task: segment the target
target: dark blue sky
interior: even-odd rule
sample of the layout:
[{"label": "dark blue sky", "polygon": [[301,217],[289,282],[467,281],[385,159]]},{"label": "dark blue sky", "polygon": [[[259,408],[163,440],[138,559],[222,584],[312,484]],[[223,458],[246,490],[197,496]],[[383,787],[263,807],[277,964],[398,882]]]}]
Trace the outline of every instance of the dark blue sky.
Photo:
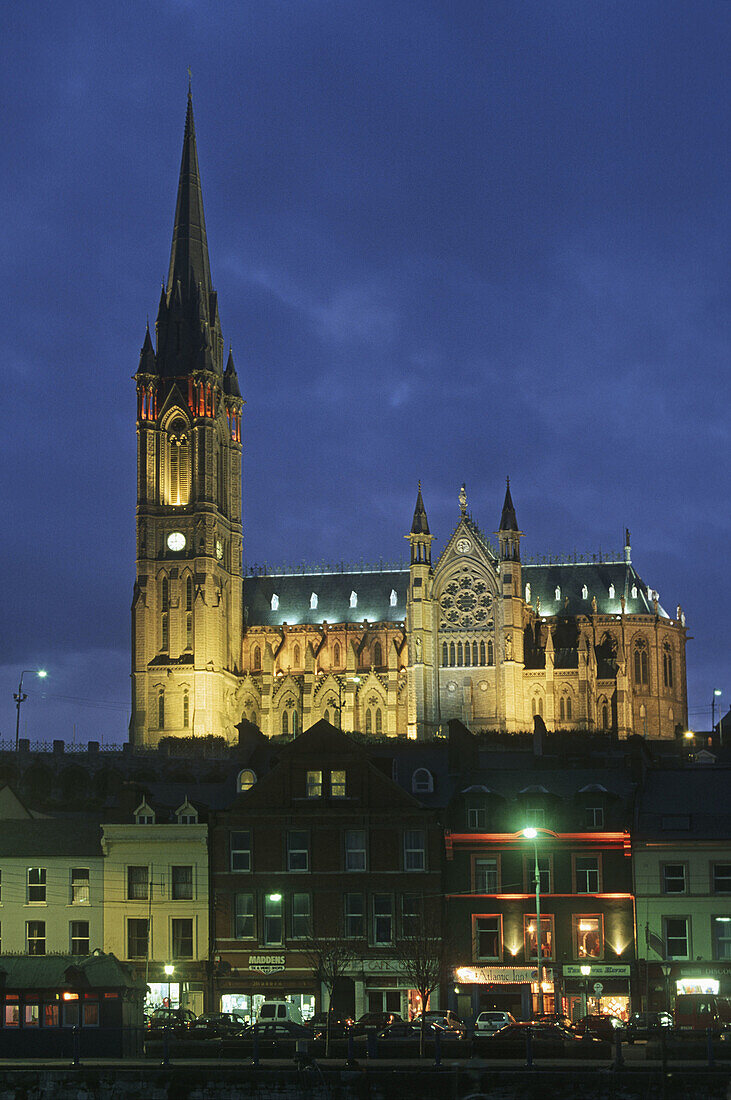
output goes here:
[{"label": "dark blue sky", "polygon": [[147,317],[153,320],[169,254],[190,64],[214,284],[245,397],[244,513],[247,562],[401,559],[419,479],[439,552],[458,517],[457,489],[466,480],[471,512],[487,532],[497,524],[508,473],[527,555],[616,549],[630,527],[635,565],[672,615],[682,603],[693,639],[688,646],[691,723],[707,729],[712,687],[721,687],[728,706],[729,581],[728,70],[731,6],[725,2],[330,0],[95,3],[23,4],[5,10],[0,80],[4,172],[1,184],[5,417],[0,445],[4,530],[0,551],[5,594],[0,662],[0,739],[14,736],[13,687],[22,668],[48,666],[44,698],[32,683],[21,730],[32,738],[124,739],[128,719],[129,613],[134,569],[135,401],[133,381]]}]

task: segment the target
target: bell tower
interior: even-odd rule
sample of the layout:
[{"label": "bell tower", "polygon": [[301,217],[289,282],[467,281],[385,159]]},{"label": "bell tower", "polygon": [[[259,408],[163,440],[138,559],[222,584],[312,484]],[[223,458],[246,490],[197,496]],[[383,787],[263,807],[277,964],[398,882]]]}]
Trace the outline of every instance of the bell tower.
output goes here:
[{"label": "bell tower", "polygon": [[212,285],[191,96],[189,91],[168,278],[162,290],[155,329],[156,347],[147,328],[135,379],[137,387],[137,455],[136,576],[132,606],[132,711],[129,737],[134,744],[155,744],[164,736],[236,735],[228,702],[239,676],[242,628],[241,411],[243,403],[231,352],[223,369],[224,345],[216,294]]}]

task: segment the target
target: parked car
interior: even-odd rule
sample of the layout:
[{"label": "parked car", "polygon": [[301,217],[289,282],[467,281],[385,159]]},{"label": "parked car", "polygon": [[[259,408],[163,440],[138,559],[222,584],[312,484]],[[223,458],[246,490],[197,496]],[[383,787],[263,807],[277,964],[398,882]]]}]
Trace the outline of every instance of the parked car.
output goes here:
[{"label": "parked car", "polygon": [[[315,1014],[303,1024],[310,1030],[315,1038],[326,1037],[328,1022],[328,1012],[320,1012]],[[345,1036],[352,1025],[353,1020],[349,1017],[343,1017],[333,1013],[330,1017],[330,1038],[341,1038]]]},{"label": "parked car", "polygon": [[178,1031],[187,1031],[196,1018],[194,1013],[190,1010],[185,1008],[175,1008],[161,1007],[153,1010],[148,1019],[147,1028],[151,1031],[167,1029]]},{"label": "parked car", "polygon": [[637,1039],[646,1039],[655,1038],[665,1031],[669,1031],[673,1026],[673,1016],[668,1012],[636,1012],[631,1015],[626,1028],[626,1041],[631,1044]]},{"label": "parked car", "polygon": [[584,1016],[574,1023],[573,1030],[579,1037],[590,1036],[602,1039],[613,1043],[618,1033],[623,1039],[626,1031],[624,1022],[616,1016],[609,1014],[593,1014]]},{"label": "parked car", "polygon": [[491,1043],[521,1044],[524,1049],[526,1042],[526,1032],[531,1031],[534,1053],[550,1054],[552,1052],[559,1054],[569,1053],[572,1047],[588,1043],[598,1043],[602,1040],[588,1034],[585,1039],[553,1023],[529,1021],[510,1024],[491,1035]]},{"label": "parked car", "polygon": [[[421,1034],[421,1023],[414,1021],[410,1022],[401,1020],[389,1025],[378,1033],[378,1038],[388,1041],[398,1040],[403,1041],[413,1041],[418,1042]],[[426,1020],[426,1037],[432,1041],[438,1033],[443,1038],[462,1037],[450,1029],[442,1026],[438,1021]]]},{"label": "parked car", "polygon": [[257,1019],[258,1022],[263,1023],[278,1021],[290,1021],[298,1024],[302,1024],[302,1016],[299,1008],[291,1002],[283,1000],[275,1000],[271,1001],[265,1001],[260,1007]]},{"label": "parked car", "polygon": [[574,1027],[573,1023],[568,1015],[557,1013],[543,1013],[533,1017],[533,1022],[548,1023],[556,1024],[568,1031],[572,1031]]},{"label": "parked car", "polygon": [[[428,1010],[424,1015],[427,1022],[431,1022],[439,1024],[445,1030],[457,1034],[461,1037],[466,1037],[466,1028],[463,1022],[450,1010]],[[421,1013],[413,1018],[412,1025],[420,1027],[421,1023]]]},{"label": "parked car", "polygon": [[380,1011],[382,1012],[376,1012],[366,1013],[350,1026],[350,1032],[355,1036],[364,1035],[371,1031],[380,1031],[394,1023],[404,1022],[402,1017],[398,1013]]},{"label": "parked car", "polygon": [[679,994],[675,1001],[675,1026],[678,1031],[704,1031],[709,1028],[718,1033],[731,1030],[731,997],[711,994]]},{"label": "parked car", "polygon": [[229,1013],[215,1013],[203,1014],[193,1021],[189,1029],[191,1038],[228,1038],[240,1035],[246,1026],[241,1018]]},{"label": "parked car", "polygon": [[241,1038],[253,1040],[255,1027],[258,1039],[260,1050],[276,1051],[280,1044],[286,1044],[285,1050],[291,1051],[293,1045],[299,1039],[311,1040],[315,1037],[311,1029],[303,1025],[287,1020],[268,1022],[259,1022],[241,1032]]},{"label": "parked car", "polygon": [[475,1021],[474,1030],[476,1036],[483,1035],[489,1035],[503,1027],[516,1022],[512,1014],[506,1011],[492,1010],[487,1010],[479,1013]]}]

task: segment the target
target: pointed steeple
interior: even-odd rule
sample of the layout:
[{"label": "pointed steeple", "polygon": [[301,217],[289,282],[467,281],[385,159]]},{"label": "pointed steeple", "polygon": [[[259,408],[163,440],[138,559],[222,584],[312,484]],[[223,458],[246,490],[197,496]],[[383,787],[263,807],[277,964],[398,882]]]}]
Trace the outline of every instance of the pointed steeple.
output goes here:
[{"label": "pointed steeple", "polygon": [[417,497],[413,520],[411,530],[411,535],[417,535],[430,534],[426,513],[422,497],[421,487],[421,483],[419,480]]},{"label": "pointed steeple", "polygon": [[148,324],[146,328],[146,332],[139,360],[138,372],[144,374],[157,374],[156,358]]},{"label": "pointed steeple", "polygon": [[167,289],[168,295],[178,280],[185,292],[200,285],[203,298],[206,302],[212,290],[208,249],[195,132],[191,91],[189,87],[182,154]]},{"label": "pointed steeple", "polygon": [[519,530],[515,510],[510,492],[509,477],[506,479],[507,485],[505,498],[503,506],[499,528],[502,531],[513,531],[517,532]]},{"label": "pointed steeple", "polygon": [[230,348],[223,379],[223,385],[224,393],[230,396],[237,397],[241,397],[239,385],[233,358],[232,350]]}]

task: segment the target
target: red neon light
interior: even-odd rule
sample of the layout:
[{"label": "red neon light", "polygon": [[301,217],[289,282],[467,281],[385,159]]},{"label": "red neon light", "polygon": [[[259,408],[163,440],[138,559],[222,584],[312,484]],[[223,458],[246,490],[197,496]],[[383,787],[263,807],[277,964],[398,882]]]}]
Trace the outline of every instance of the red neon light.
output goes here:
[{"label": "red neon light", "polygon": [[[627,893],[599,893],[595,894],[553,893],[549,894],[541,892],[541,898],[574,898],[579,899],[590,898],[610,900],[626,900],[633,899],[634,895]],[[467,899],[474,898],[490,898],[508,900],[535,900],[535,892],[527,893],[506,893],[494,894],[458,893],[446,894],[445,896],[452,899],[461,898]]]},{"label": "red neon light", "polygon": [[[618,832],[585,832],[552,834],[544,838],[539,836],[539,840],[547,841],[588,842],[593,844],[604,843],[608,845],[625,844],[630,843],[630,837],[628,831]],[[459,843],[492,843],[521,845],[530,839],[514,833],[451,833],[452,840]]]}]

